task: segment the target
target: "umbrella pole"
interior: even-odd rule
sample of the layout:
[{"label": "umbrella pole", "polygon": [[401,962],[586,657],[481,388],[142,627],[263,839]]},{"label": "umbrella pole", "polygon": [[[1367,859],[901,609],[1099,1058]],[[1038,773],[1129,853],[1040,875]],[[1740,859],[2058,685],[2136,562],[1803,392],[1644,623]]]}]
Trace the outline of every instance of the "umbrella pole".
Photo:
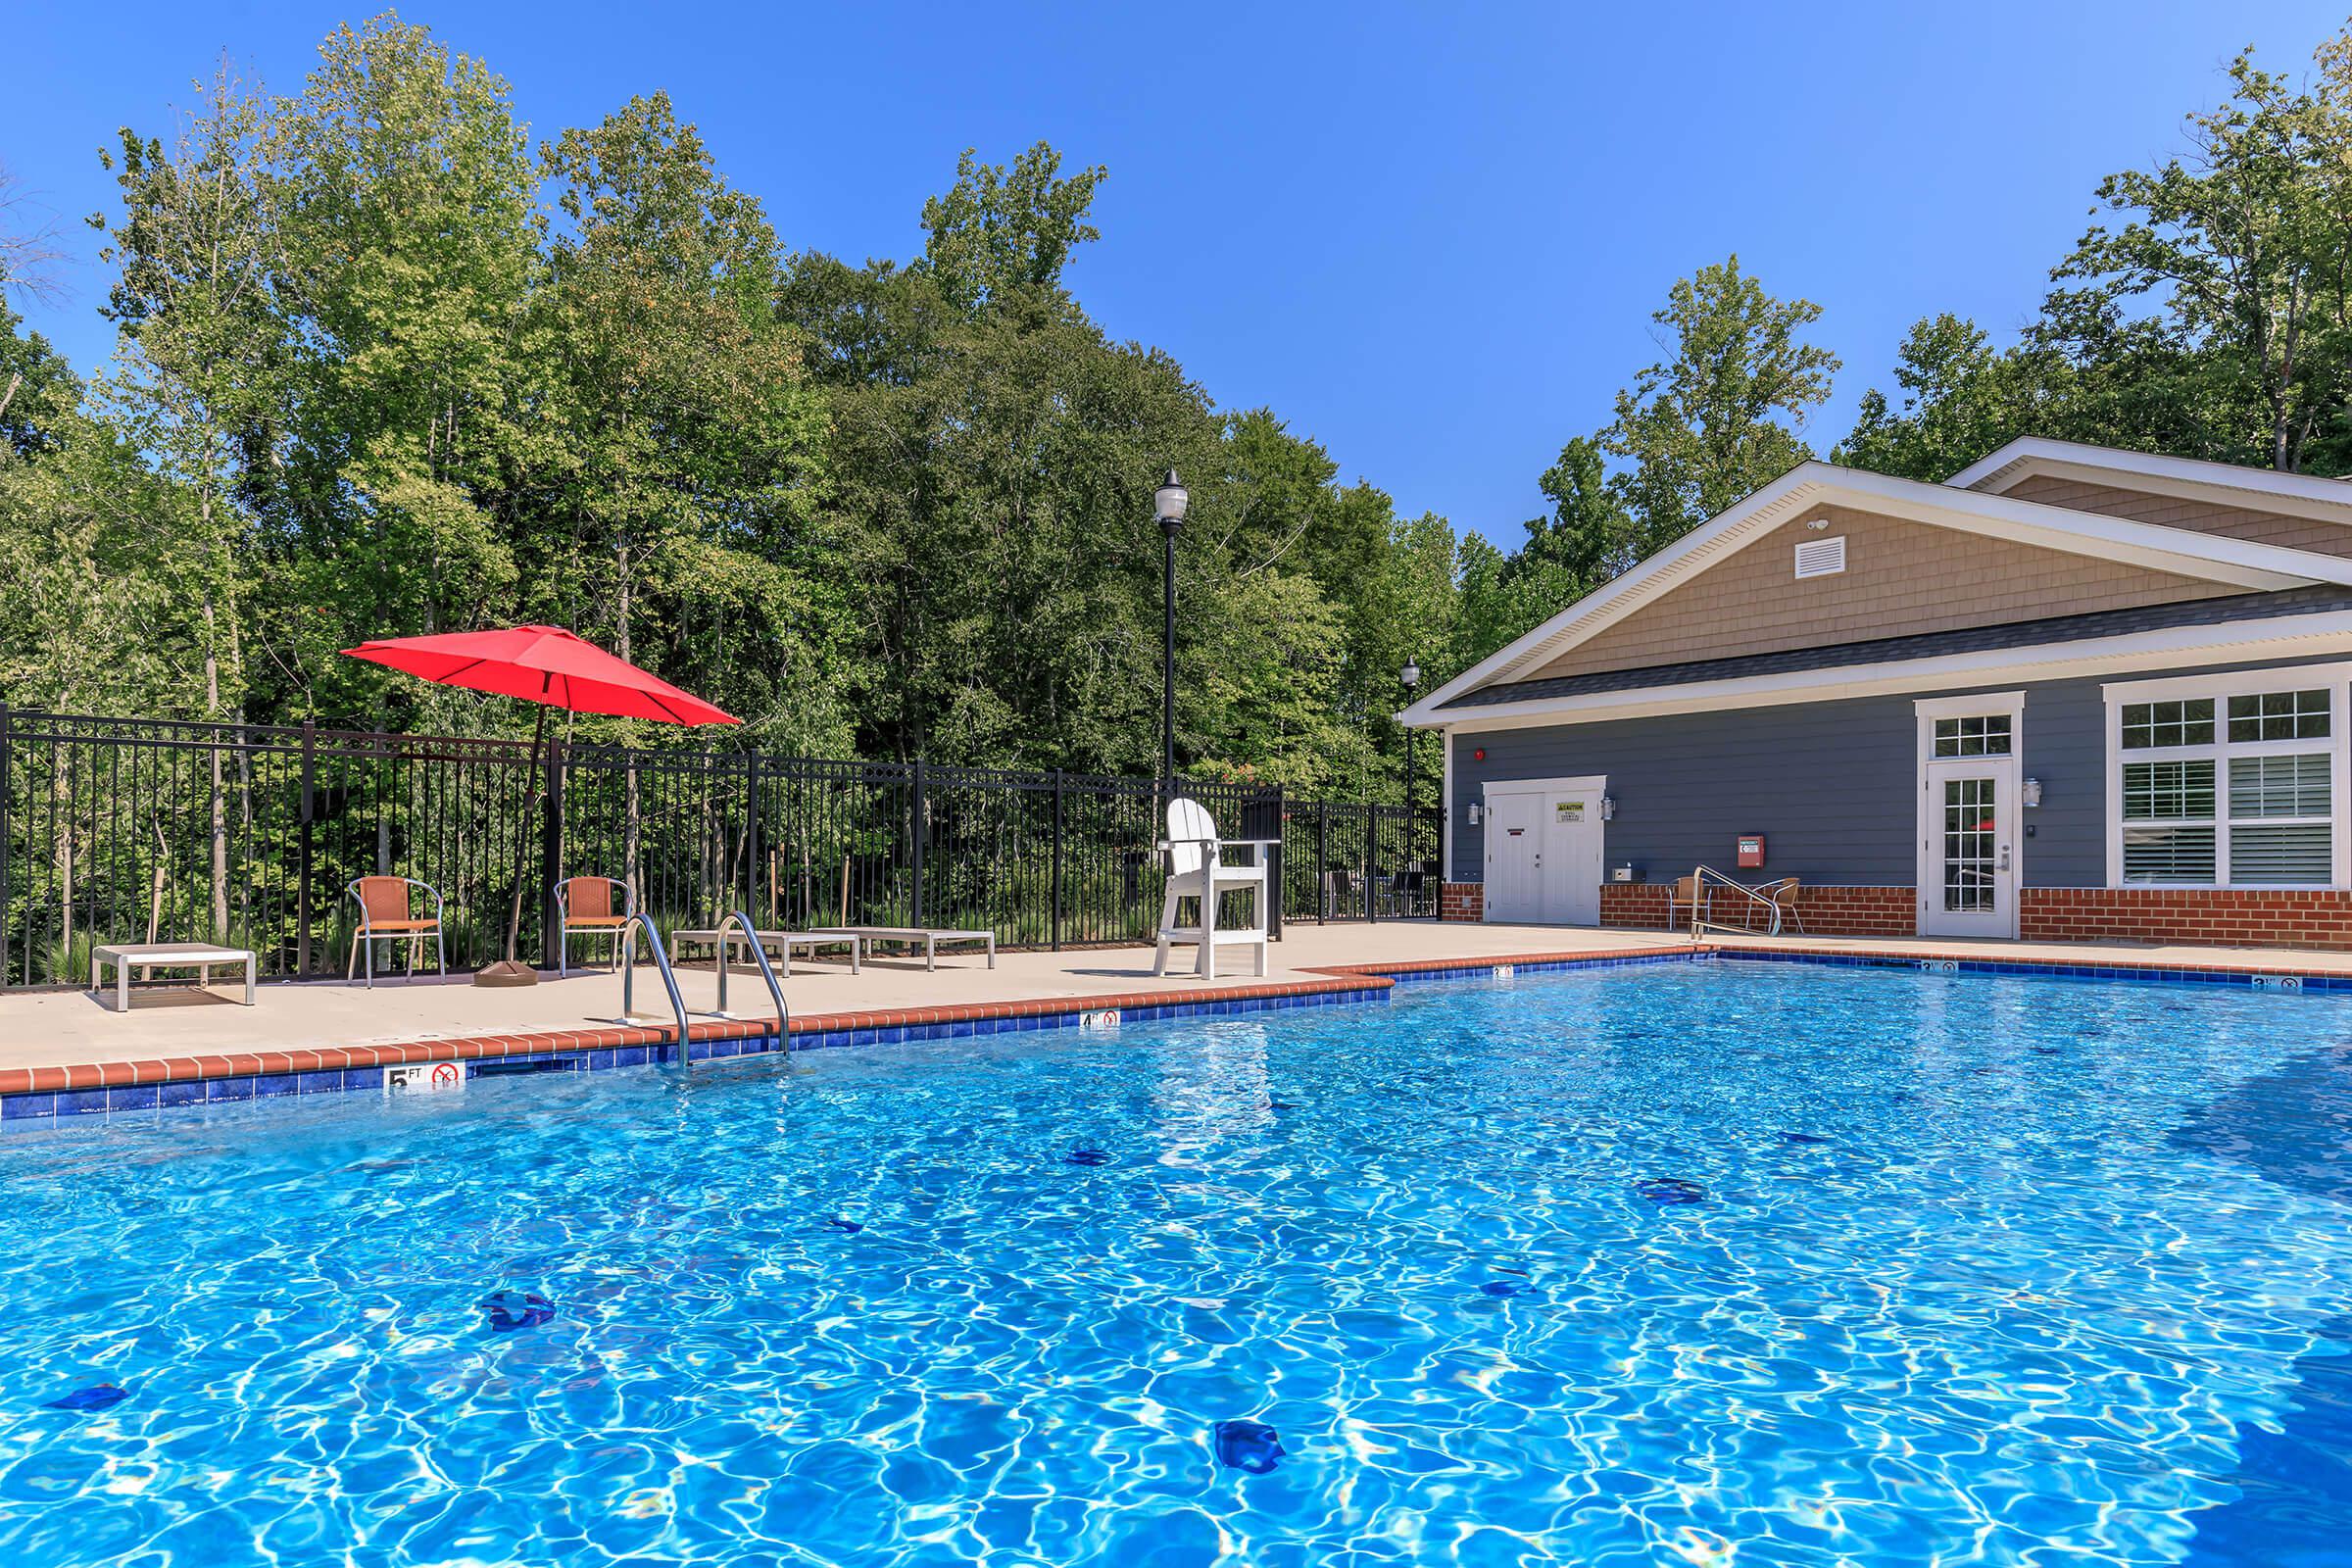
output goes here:
[{"label": "umbrella pole", "polygon": [[526,773],[526,792],[519,830],[515,873],[503,959],[476,972],[473,983],[479,986],[513,987],[536,984],[538,977],[535,970],[517,960],[518,928],[529,857],[531,817],[541,796],[541,760],[548,707],[539,705]]}]

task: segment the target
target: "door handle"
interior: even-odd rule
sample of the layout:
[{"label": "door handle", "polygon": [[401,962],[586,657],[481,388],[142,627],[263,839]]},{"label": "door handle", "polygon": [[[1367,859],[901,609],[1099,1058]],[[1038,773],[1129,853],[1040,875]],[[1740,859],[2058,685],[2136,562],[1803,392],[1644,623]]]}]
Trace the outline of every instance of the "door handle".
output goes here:
[{"label": "door handle", "polygon": [[1998,860],[1998,869],[2005,871],[2009,869],[2011,864],[2011,846],[2003,845],[2000,849]]}]

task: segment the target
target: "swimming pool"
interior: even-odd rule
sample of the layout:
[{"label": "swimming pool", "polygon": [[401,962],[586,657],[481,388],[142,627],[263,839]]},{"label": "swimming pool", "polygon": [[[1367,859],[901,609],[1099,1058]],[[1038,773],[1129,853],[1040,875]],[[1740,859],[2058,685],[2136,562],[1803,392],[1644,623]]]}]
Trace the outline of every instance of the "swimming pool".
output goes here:
[{"label": "swimming pool", "polygon": [[475,1082],[463,1097],[385,1102],[351,1095],[73,1125],[0,1142],[0,1562],[439,1562],[1796,1564],[2341,1562],[2352,1494],[2352,1179],[2335,1164],[2352,1109],[2352,1017],[2341,998],[1709,960],[1399,990],[1379,1005],[846,1051],[701,1070],[686,1087],[651,1071]]}]

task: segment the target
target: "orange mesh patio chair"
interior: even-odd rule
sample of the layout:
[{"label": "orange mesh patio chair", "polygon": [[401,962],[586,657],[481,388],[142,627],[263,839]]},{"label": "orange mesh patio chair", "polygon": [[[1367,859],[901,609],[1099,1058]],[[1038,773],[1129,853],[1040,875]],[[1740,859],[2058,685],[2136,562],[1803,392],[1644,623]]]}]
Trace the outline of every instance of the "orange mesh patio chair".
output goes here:
[{"label": "orange mesh patio chair", "polygon": [[[360,918],[354,934],[346,981],[353,978],[363,953],[367,955],[367,985],[372,987],[374,943],[385,940],[404,941],[409,945],[409,974],[414,975],[422,939],[428,934],[435,940],[438,973],[447,976],[442,895],[430,885],[409,878],[390,875],[364,876],[351,883],[346,892],[360,904]],[[419,890],[431,898],[435,910],[429,918],[416,916],[411,890]]]},{"label": "orange mesh patio chair", "polygon": [[[612,940],[617,962],[621,937],[636,909],[633,886],[623,879],[593,875],[569,877],[558,887],[558,920],[557,943],[560,978],[567,974],[568,941],[574,935],[586,937],[603,936]],[[616,913],[613,906],[613,889],[620,890],[621,907]]]},{"label": "orange mesh patio chair", "polygon": [[[1701,904],[1705,897],[1700,878],[1695,873],[1676,879],[1669,887],[1668,898],[1667,924],[1670,929],[1679,929],[1698,917]],[[1678,907],[1681,912],[1678,920]]]}]

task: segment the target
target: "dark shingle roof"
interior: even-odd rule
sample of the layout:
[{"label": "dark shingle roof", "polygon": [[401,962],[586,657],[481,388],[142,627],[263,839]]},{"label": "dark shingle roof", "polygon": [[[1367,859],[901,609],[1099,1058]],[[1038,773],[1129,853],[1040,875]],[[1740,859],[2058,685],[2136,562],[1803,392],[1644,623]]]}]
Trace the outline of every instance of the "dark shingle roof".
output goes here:
[{"label": "dark shingle roof", "polygon": [[1641,668],[1603,671],[1483,687],[1446,702],[1440,712],[1520,702],[1887,662],[2086,640],[2188,626],[2220,624],[2352,608],[2352,587],[2322,584],[2295,589],[2197,600]]}]

